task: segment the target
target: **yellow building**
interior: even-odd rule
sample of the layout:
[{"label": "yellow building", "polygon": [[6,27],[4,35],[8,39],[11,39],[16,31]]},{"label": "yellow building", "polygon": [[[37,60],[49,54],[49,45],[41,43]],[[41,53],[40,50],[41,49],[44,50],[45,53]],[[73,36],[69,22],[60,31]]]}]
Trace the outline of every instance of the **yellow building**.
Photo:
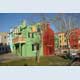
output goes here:
[{"label": "yellow building", "polygon": [[59,33],[58,32],[59,42],[59,47],[62,48],[67,48],[67,41],[65,35],[65,33],[63,32]]}]

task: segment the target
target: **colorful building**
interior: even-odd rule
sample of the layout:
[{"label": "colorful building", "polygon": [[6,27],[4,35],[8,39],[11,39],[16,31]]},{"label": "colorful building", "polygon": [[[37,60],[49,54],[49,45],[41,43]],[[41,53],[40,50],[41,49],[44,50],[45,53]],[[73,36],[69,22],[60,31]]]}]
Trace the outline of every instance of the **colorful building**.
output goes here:
[{"label": "colorful building", "polygon": [[67,46],[67,42],[66,37],[64,32],[61,32],[55,33],[55,48],[67,49],[69,47],[67,47],[69,44],[70,49],[80,49],[80,29],[78,28],[74,29],[73,28],[70,32],[68,44]]},{"label": "colorful building", "polygon": [[59,47],[62,48],[67,48],[67,43],[66,39],[65,34],[64,32],[60,32],[59,34],[58,32],[59,42]]},{"label": "colorful building", "polygon": [[0,32],[0,53],[6,53],[10,52],[10,48],[8,42],[8,32]]},{"label": "colorful building", "polygon": [[[15,31],[19,31],[16,36],[13,38],[14,50],[15,52],[14,53],[16,53],[18,55],[26,57],[25,56],[31,57],[31,56],[35,56],[37,54],[35,52],[36,49],[35,48],[37,48],[37,49],[39,51],[39,50],[41,51],[41,49],[39,49],[39,45],[40,45],[40,38],[37,32],[36,32],[36,30],[33,30],[33,26],[27,26],[23,24],[22,25],[20,25],[20,27],[18,28],[18,30]],[[42,55],[42,54],[39,54]],[[36,46],[37,45],[37,47]],[[37,25],[36,25],[37,26]],[[20,31],[19,30],[20,30]],[[41,53],[41,52],[40,53]]]},{"label": "colorful building", "polygon": [[71,32],[70,37],[70,41],[69,39],[70,44],[70,48],[75,49],[80,49],[80,29],[73,29]]},{"label": "colorful building", "polygon": [[54,37],[55,49],[58,49],[59,47],[59,38],[58,33],[55,33]]},{"label": "colorful building", "polygon": [[54,33],[52,29],[50,28],[50,24],[47,24],[46,28],[43,34],[43,52],[45,56],[49,55],[53,55],[54,53]]},{"label": "colorful building", "polygon": [[[49,32],[51,33],[47,36],[50,37],[48,36],[52,37],[53,40],[54,38],[54,33],[52,33],[52,31],[49,27],[48,25],[48,29],[47,27],[46,31],[43,32],[42,29],[41,25],[39,24],[41,23],[37,23],[33,25],[27,26],[26,25],[24,21],[20,26],[16,27],[11,34],[12,35],[12,39],[13,53],[18,54],[16,55],[27,57],[25,56],[30,57],[36,56],[37,52],[40,56],[43,56],[45,54],[46,56],[47,52],[44,51],[44,45],[43,47],[44,41],[43,42],[44,38],[43,35],[44,37],[46,32],[46,35],[48,31]],[[48,50],[50,51],[48,55],[50,54],[51,56],[50,52],[52,52],[53,54],[54,49],[54,45],[53,47],[54,43],[54,40],[52,43],[52,40],[50,44],[50,39],[49,41],[50,45],[51,43],[52,45],[51,49],[53,49],[53,52],[52,50]],[[48,43],[47,40],[46,42]]]}]

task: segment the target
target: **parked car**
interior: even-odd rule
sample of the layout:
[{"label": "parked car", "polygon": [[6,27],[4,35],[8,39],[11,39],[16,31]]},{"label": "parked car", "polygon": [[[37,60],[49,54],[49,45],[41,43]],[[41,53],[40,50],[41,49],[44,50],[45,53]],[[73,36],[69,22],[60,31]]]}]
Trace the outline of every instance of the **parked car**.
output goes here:
[{"label": "parked car", "polygon": [[76,57],[78,57],[78,53],[76,49],[72,49],[68,50],[64,50],[63,53],[63,57],[66,58],[72,59]]},{"label": "parked car", "polygon": [[68,64],[71,66],[80,66],[80,52],[79,50],[76,54],[76,55],[73,56],[75,57],[72,57],[72,61]]},{"label": "parked car", "polygon": [[77,51],[73,50],[70,50],[70,56],[71,58],[75,58],[77,55]]}]

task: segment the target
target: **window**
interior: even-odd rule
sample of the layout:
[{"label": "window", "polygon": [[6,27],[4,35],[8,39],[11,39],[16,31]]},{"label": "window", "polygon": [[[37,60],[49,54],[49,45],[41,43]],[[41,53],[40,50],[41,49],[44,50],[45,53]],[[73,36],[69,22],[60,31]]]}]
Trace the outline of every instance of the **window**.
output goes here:
[{"label": "window", "polygon": [[28,38],[34,38],[34,33],[32,33],[28,32]]},{"label": "window", "polygon": [[61,34],[59,37],[61,38]]},{"label": "window", "polygon": [[61,39],[60,42],[61,44]]},{"label": "window", "polygon": [[64,48],[67,48],[67,45],[64,45]]},{"label": "window", "polygon": [[4,39],[6,39],[6,36],[4,36]]},{"label": "window", "polygon": [[28,32],[28,38],[30,38],[30,32]]},{"label": "window", "polygon": [[32,51],[34,51],[34,44],[32,44]]},{"label": "window", "polygon": [[4,51],[4,48],[2,48],[2,51]]},{"label": "window", "polygon": [[65,41],[66,43],[66,40]]},{"label": "window", "polygon": [[60,47],[61,49],[61,44]]},{"label": "window", "polygon": [[7,51],[8,51],[7,47],[6,50]]},{"label": "window", "polygon": [[32,38],[34,38],[34,33],[32,33]]},{"label": "window", "polygon": [[36,44],[32,44],[32,51],[37,50],[39,50],[39,44],[34,45]]}]

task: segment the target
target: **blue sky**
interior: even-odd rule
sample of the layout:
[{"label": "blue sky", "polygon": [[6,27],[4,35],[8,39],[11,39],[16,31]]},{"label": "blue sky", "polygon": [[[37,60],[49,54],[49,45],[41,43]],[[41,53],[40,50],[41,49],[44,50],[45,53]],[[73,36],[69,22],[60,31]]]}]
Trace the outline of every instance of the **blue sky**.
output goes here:
[{"label": "blue sky", "polygon": [[[10,27],[14,27],[18,25],[23,21],[21,20],[26,20],[26,22],[28,25],[30,21],[36,21],[36,22],[40,21],[40,15],[46,15],[44,16],[54,17],[54,14],[49,14],[51,13],[46,14],[34,13],[0,13],[0,32],[9,32]],[[53,24],[52,26],[51,24],[51,28],[54,30],[55,29]]]},{"label": "blue sky", "polygon": [[[56,13],[0,13],[0,32],[9,32],[10,27],[14,27],[20,25],[22,21],[22,20],[26,20],[26,23],[29,24],[30,24],[31,21],[38,22],[42,19],[40,18],[42,14],[43,15],[44,15],[48,17],[53,18],[58,14]],[[73,14],[74,13],[67,14],[67,13],[64,15],[72,16],[76,18],[77,18],[77,22],[79,22],[80,25],[80,14],[79,13]],[[54,24],[51,24],[51,28],[55,31],[56,30]],[[78,23],[76,23],[76,24],[77,24]]]}]

